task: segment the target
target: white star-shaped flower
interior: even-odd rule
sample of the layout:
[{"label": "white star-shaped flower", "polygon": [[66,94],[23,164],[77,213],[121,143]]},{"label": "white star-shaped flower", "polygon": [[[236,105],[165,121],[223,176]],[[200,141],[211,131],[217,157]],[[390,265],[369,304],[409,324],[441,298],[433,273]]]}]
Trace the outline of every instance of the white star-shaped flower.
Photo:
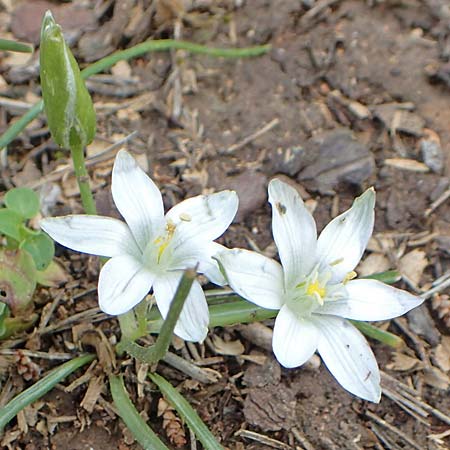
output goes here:
[{"label": "white star-shaped flower", "polygon": [[[122,314],[130,310],[142,300],[152,288],[160,312],[165,319],[184,269],[193,267],[198,263],[198,271],[216,284],[223,285],[225,281],[212,256],[225,248],[213,241],[223,234],[234,218],[238,205],[236,192],[227,191],[190,198],[180,203],[164,214],[162,197],[158,188],[137,164],[130,154],[123,150],[117,154],[112,173],[112,193],[115,204],[126,222],[103,216],[75,215],[43,219],[40,225],[54,240],[71,249],[82,252],[111,258],[101,269],[98,287],[99,305],[104,312],[114,315]],[[208,308],[204,293],[199,282],[194,281],[174,332],[183,339],[191,341],[201,341],[206,337],[209,320]]]},{"label": "white star-shaped flower", "polygon": [[353,280],[356,275],[353,271],[360,260],[373,230],[374,218],[375,192],[371,188],[354,201],[351,208],[330,222],[317,239],[316,224],[296,190],[278,179],[273,179],[269,186],[269,200],[272,206],[272,226],[274,239],[278,249],[281,264],[260,254],[242,249],[225,250],[217,256],[230,286],[242,297],[264,308],[279,310],[273,332],[273,350],[279,362],[287,368],[300,366],[308,360],[317,350],[330,371],[343,387],[359,397],[375,402],[379,401],[381,394],[379,370],[374,356],[365,338],[347,319],[366,321],[384,320],[399,316],[422,303],[422,299],[378,281],[366,279]]}]

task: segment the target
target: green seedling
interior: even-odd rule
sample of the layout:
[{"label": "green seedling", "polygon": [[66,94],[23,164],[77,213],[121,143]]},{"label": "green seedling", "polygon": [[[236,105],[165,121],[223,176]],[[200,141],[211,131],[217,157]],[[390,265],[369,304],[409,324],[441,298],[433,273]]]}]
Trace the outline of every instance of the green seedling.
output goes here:
[{"label": "green seedling", "polygon": [[6,193],[4,199],[4,207],[0,208],[0,236],[2,240],[0,247],[0,340],[8,337],[16,332],[26,329],[33,324],[37,317],[33,313],[33,296],[38,283],[47,286],[53,286],[61,283],[66,278],[62,268],[53,261],[54,251],[54,243],[46,234],[39,230],[35,230],[29,227],[29,220],[37,216],[40,208],[38,195],[29,188],[14,188]]}]

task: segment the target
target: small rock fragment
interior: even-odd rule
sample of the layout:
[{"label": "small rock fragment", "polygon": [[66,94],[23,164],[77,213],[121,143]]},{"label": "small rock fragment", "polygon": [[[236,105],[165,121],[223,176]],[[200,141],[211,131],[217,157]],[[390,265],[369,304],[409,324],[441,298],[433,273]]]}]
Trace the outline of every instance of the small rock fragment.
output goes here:
[{"label": "small rock fragment", "polygon": [[346,129],[338,129],[331,131],[322,133],[311,138],[305,145],[305,150],[307,154],[315,156],[315,161],[300,172],[299,180],[304,181],[308,188],[327,194],[335,192],[332,190],[338,183],[343,182],[353,184],[360,185],[372,175],[375,165],[373,157],[367,148],[362,144],[356,140],[350,130]]},{"label": "small rock fragment", "polygon": [[289,430],[296,424],[296,403],[295,392],[281,383],[275,386],[273,385],[260,388],[250,388],[247,396],[244,402],[244,415],[247,422],[252,425],[257,426],[264,430],[277,431],[282,429]]},{"label": "small rock fragment", "polygon": [[272,164],[273,172],[278,173],[282,173],[288,175],[292,177],[296,175],[305,165],[305,150],[300,146],[295,146],[287,148],[277,148],[274,155],[271,159]]},{"label": "small rock fragment", "polygon": [[80,35],[83,31],[94,28],[96,24],[96,20],[94,14],[86,8],[81,7],[75,4],[77,2],[59,5],[45,0],[35,0],[31,2],[23,2],[18,5],[12,13],[11,30],[16,38],[38,45],[40,38],[41,19],[47,10],[51,10],[58,24],[60,24],[65,33]]},{"label": "small rock fragment", "polygon": [[239,208],[236,216],[234,222],[240,222],[246,218],[250,214],[265,204],[267,197],[266,189],[267,185],[267,178],[263,173],[248,169],[238,175],[227,180],[225,188],[234,190],[237,192],[239,199]]},{"label": "small rock fragment", "polygon": [[424,132],[424,136],[420,142],[420,149],[423,161],[433,172],[440,173],[442,172],[444,165],[444,155],[442,150],[439,136],[433,130],[425,129]]}]

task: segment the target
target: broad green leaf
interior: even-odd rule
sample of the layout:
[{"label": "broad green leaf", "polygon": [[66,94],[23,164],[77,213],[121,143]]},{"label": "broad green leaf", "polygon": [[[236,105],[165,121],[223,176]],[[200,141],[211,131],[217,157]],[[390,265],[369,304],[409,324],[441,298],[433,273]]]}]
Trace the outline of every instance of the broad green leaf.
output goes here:
[{"label": "broad green leaf", "polygon": [[37,270],[43,270],[47,268],[52,260],[54,256],[54,245],[53,241],[50,237],[45,234],[41,232],[37,232],[29,235],[20,243],[20,248],[26,250],[32,257],[36,266]]},{"label": "broad green leaf", "polygon": [[25,219],[29,219],[37,215],[39,211],[40,206],[39,199],[38,195],[32,190],[28,188],[14,188],[6,193],[4,201],[6,206],[20,215]]},{"label": "broad green leaf", "polygon": [[14,316],[19,316],[32,309],[32,298],[36,285],[36,271],[32,256],[25,251],[19,250],[0,250],[0,301],[8,305],[11,311]]},{"label": "broad green leaf", "polygon": [[0,211],[0,234],[2,234],[18,241],[21,239],[20,231],[23,221],[23,217],[16,212],[7,208],[2,208]]},{"label": "broad green leaf", "polygon": [[68,280],[67,274],[63,267],[53,260],[52,260],[48,266],[44,270],[36,272],[37,280],[38,283],[44,286],[51,287],[55,287],[60,285]]},{"label": "broad green leaf", "polygon": [[11,51],[27,53],[32,53],[34,48],[29,45],[20,42],[4,39],[0,39],[0,50]]},{"label": "broad green leaf", "polygon": [[79,68],[73,56],[64,39],[61,27],[56,24],[50,11],[47,11],[42,22],[40,52],[40,70],[42,94],[49,127],[55,142],[64,148],[83,147],[89,144],[95,136],[96,126],[95,113],[91,98],[81,77]]}]

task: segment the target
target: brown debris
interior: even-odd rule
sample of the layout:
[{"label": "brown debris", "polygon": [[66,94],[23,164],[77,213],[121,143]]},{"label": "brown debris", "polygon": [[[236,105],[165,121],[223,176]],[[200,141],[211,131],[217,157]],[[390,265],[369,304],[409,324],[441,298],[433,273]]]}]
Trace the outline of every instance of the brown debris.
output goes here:
[{"label": "brown debris", "polygon": [[157,413],[158,417],[162,417],[163,421],[163,425],[162,426],[169,440],[176,448],[180,448],[184,446],[187,442],[184,427],[181,420],[176,413],[175,409],[169,405],[169,404],[164,398],[160,398],[158,402],[158,409]]}]

